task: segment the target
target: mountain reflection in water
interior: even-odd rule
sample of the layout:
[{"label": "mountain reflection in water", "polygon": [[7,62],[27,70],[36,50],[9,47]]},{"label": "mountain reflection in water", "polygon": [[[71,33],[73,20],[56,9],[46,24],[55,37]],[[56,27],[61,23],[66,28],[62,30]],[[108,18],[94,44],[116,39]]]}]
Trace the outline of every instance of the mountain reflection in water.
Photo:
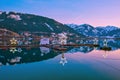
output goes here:
[{"label": "mountain reflection in water", "polygon": [[[94,47],[84,46],[70,47],[68,46],[66,51],[64,51],[56,50],[45,47],[33,48],[35,47],[29,48],[23,48],[17,47],[19,48],[12,47],[14,48],[8,48],[4,50],[5,49],[0,49],[0,65],[12,65],[17,64],[28,63],[40,61],[47,60],[55,57],[59,55],[61,55],[61,58],[64,58],[64,56],[62,55],[69,53],[69,54],[80,52],[83,54],[89,53],[95,50],[98,50],[99,52],[100,48],[98,47]],[[107,57],[107,56],[109,52],[110,51],[104,50],[104,54],[103,56],[104,58]],[[60,59],[62,60],[64,59]]]},{"label": "mountain reflection in water", "polygon": [[[79,79],[86,80],[120,80],[119,73],[120,75],[120,54],[119,43],[114,41],[116,43],[112,43],[108,42],[108,47],[111,47],[111,50],[101,50],[100,47],[79,46],[73,47],[68,47],[70,46],[64,47],[68,49],[66,51],[62,51],[56,50],[50,48],[44,47],[40,47],[34,48],[36,47],[28,48],[19,48],[21,47],[15,48],[4,49],[0,49],[0,75],[1,75],[0,79],[3,80],[27,80],[75,80],[81,80]],[[10,51],[14,51],[15,49],[15,52],[14,53]],[[7,78],[6,76],[7,74]]]}]

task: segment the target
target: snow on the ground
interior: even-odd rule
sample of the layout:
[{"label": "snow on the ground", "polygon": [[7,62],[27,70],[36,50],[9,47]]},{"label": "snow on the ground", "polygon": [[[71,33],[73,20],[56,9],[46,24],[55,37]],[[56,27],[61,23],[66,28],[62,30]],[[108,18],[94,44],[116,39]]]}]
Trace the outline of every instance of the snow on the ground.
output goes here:
[{"label": "snow on the ground", "polygon": [[45,23],[45,24],[50,30],[54,31],[54,30],[49,24]]}]

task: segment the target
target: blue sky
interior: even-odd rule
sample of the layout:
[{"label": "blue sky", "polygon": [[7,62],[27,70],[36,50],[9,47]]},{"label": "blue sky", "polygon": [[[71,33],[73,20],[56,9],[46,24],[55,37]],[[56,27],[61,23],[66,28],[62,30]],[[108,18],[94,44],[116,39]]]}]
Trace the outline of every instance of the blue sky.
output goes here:
[{"label": "blue sky", "polygon": [[0,0],[0,10],[3,11],[14,11],[18,12],[34,14],[44,16],[55,19],[56,20],[63,23],[69,23],[82,24],[86,23],[90,24],[94,26],[102,26],[111,25],[120,27],[120,0]]}]

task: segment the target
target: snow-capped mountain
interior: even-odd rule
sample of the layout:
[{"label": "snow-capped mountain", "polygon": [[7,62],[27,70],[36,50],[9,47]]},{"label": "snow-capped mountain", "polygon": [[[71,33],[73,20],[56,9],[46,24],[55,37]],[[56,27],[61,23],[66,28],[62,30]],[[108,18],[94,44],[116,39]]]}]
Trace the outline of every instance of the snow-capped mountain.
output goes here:
[{"label": "snow-capped mountain", "polygon": [[41,16],[31,14],[27,14],[12,12],[0,12],[0,28],[5,28],[12,31],[16,32],[25,31],[38,32],[36,31],[41,32],[56,33],[66,32],[76,34],[81,36],[85,35],[86,36],[103,36],[116,37],[120,37],[120,29],[114,26],[108,26],[104,27],[98,26],[100,27],[95,27],[91,25],[87,24],[78,25],[74,24],[70,24],[64,25],[61,23],[53,19]]},{"label": "snow-capped mountain", "polygon": [[70,49],[72,50],[67,51],[67,53],[77,53],[75,52],[87,53],[91,52],[91,51],[95,49],[90,47],[85,46],[81,46],[81,47]]},{"label": "snow-capped mountain", "polygon": [[69,27],[73,28],[73,29],[81,34],[85,35],[86,36],[106,36],[115,37],[119,37],[120,35],[120,29],[118,27],[112,26],[108,26],[102,27],[104,26],[95,27],[88,24],[77,25],[75,24],[67,24]]},{"label": "snow-capped mountain", "polygon": [[104,27],[100,26],[102,27],[96,27],[100,29],[100,28],[104,30],[105,31],[110,31],[117,30],[119,28],[114,26],[108,26]]},{"label": "snow-capped mountain", "polygon": [[87,36],[95,36],[95,33],[97,33],[96,29],[92,26],[88,24],[84,24],[80,25],[69,24],[68,26],[69,26],[75,30],[75,31],[79,32],[79,33],[84,35]]},{"label": "snow-capped mountain", "polygon": [[[96,35],[101,36],[114,36],[114,34],[110,32],[120,29],[118,27],[112,26],[108,26],[104,27],[96,27],[96,30],[100,32]],[[115,33],[115,35],[116,35],[116,34]]]}]

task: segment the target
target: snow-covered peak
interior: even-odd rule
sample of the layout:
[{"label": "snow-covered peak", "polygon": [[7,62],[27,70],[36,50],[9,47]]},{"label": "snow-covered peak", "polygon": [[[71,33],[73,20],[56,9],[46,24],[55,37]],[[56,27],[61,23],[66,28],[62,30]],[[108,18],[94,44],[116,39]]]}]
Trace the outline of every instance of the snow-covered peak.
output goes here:
[{"label": "snow-covered peak", "polygon": [[83,27],[87,29],[93,29],[94,27],[88,24],[82,24],[78,26]]},{"label": "snow-covered peak", "polygon": [[105,29],[110,31],[118,29],[118,27],[112,26],[106,26]]},{"label": "snow-covered peak", "polygon": [[80,25],[75,24],[65,24],[68,26],[72,28],[74,28]]},{"label": "snow-covered peak", "polygon": [[[69,24],[68,26],[72,28],[79,33],[84,35],[87,36],[114,36],[118,35],[113,33],[115,29],[116,30],[119,32],[120,29],[118,27],[112,26],[107,26],[103,27],[105,26],[94,27],[88,24],[74,25],[76,24]],[[112,33],[110,32],[113,31]]]},{"label": "snow-covered peak", "polygon": [[100,26],[95,28],[100,29],[106,31],[111,31],[119,29],[118,27],[112,26],[106,26],[104,27]]}]

